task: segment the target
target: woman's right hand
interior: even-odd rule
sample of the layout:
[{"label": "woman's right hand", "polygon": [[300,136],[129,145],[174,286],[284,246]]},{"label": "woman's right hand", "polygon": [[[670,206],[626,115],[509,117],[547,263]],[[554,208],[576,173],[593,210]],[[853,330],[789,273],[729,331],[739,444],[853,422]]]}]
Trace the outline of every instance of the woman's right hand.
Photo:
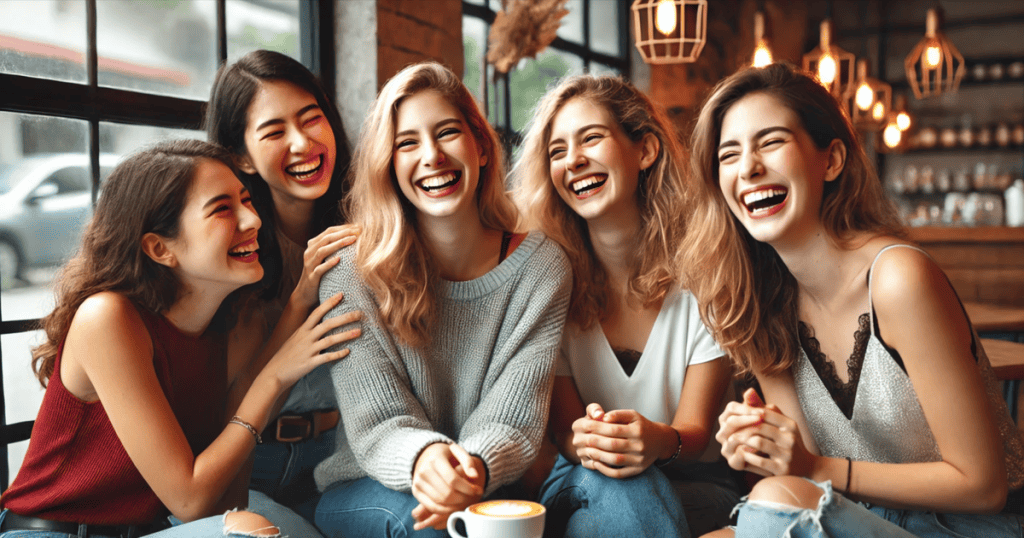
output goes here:
[{"label": "woman's right hand", "polygon": [[291,296],[293,301],[298,305],[311,310],[319,301],[318,292],[320,281],[323,275],[338,263],[339,257],[330,256],[342,248],[354,244],[361,230],[357,224],[345,224],[327,228],[317,236],[309,240],[303,256],[303,271]]},{"label": "woman's right hand", "polygon": [[747,470],[747,463],[742,454],[737,451],[741,444],[737,443],[738,439],[733,435],[743,430],[756,427],[764,422],[766,407],[764,403],[753,388],[748,388],[743,395],[743,402],[732,401],[728,403],[719,418],[720,427],[715,437],[722,448],[721,452],[730,466],[737,470]]},{"label": "woman's right hand", "polygon": [[285,342],[278,350],[259,375],[273,375],[280,384],[281,389],[289,388],[301,378],[320,365],[338,360],[350,353],[348,348],[326,352],[325,350],[356,338],[361,335],[361,327],[356,327],[333,334],[331,332],[344,326],[359,321],[362,317],[362,311],[352,311],[324,320],[324,316],[342,301],[344,295],[339,292],[316,308],[305,321]]}]

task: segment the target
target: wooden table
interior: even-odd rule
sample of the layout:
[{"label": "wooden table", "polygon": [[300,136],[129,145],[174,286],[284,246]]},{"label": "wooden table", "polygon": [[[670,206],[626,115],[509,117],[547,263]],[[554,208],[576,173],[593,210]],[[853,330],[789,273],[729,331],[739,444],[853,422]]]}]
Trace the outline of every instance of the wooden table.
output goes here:
[{"label": "wooden table", "polygon": [[996,332],[1024,334],[1024,308],[1000,306],[982,303],[965,302],[964,306],[975,330],[979,332]]}]

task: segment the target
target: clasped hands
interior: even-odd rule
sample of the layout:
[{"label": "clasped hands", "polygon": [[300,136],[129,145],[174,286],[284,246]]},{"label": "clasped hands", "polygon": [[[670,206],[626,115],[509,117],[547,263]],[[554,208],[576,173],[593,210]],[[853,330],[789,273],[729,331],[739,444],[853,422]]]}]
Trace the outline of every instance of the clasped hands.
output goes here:
[{"label": "clasped hands", "polygon": [[749,471],[764,476],[779,476],[784,475],[809,476],[815,456],[806,449],[795,421],[785,415],[773,404],[765,404],[754,389],[750,388],[743,394],[743,402],[729,402],[719,418],[720,427],[715,439],[722,445],[721,452],[732,469]]},{"label": "clasped hands", "polygon": [[481,459],[470,454],[456,443],[433,443],[423,450],[415,463],[412,484],[412,494],[419,503],[412,511],[412,515],[416,522],[414,529],[419,530],[430,527],[440,530],[445,528],[449,515],[480,501],[484,492],[486,481],[486,470]]},{"label": "clasped hands", "polygon": [[651,421],[634,410],[614,410],[606,413],[598,403],[590,403],[586,409],[586,415],[574,421],[572,427],[572,444],[583,468],[597,471],[611,478],[624,478],[640,474],[667,450],[666,458],[672,455],[677,448],[678,438],[669,426]]}]

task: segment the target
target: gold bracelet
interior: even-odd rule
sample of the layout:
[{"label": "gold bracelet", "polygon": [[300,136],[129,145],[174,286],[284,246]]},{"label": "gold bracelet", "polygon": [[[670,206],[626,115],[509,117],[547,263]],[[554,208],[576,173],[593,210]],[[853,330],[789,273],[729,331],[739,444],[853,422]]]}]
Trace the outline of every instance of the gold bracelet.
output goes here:
[{"label": "gold bracelet", "polygon": [[236,424],[241,426],[247,429],[254,437],[257,445],[263,442],[261,437],[257,430],[249,423],[240,418],[239,416],[235,415],[230,419],[229,424]]}]

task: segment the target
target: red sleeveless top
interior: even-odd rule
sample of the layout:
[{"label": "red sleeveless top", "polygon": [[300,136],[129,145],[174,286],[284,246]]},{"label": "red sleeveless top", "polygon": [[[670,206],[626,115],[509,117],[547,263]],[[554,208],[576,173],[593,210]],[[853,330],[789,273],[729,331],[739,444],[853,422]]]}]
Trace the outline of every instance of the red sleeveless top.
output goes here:
[{"label": "red sleeveless top", "polygon": [[[65,389],[60,376],[62,344],[37,417],[23,464],[13,484],[0,498],[0,506],[20,515],[63,521],[101,525],[144,524],[168,513],[128,456],[100,401],[84,403]],[[153,342],[153,364],[162,389],[194,453],[202,452],[223,429],[223,410],[227,381],[224,339],[210,334],[194,337],[182,333],[163,317],[137,308]]]}]

